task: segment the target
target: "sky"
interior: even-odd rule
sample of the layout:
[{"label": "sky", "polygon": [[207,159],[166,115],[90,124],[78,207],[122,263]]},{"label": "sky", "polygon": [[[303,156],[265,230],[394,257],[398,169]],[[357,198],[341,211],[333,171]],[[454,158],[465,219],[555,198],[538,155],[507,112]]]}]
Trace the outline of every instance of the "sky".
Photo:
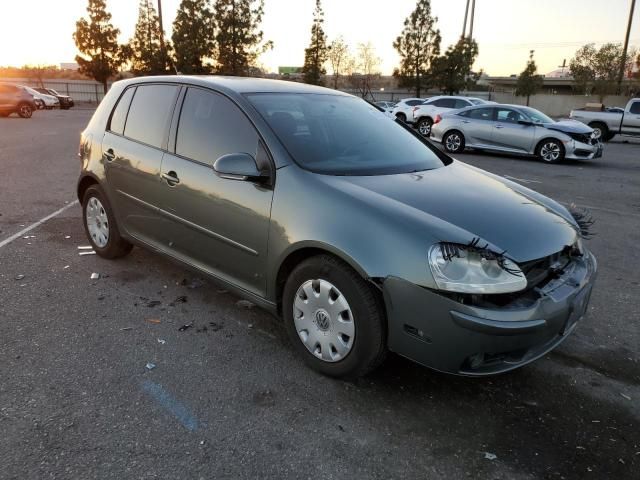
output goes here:
[{"label": "sky", "polygon": [[[530,50],[534,49],[540,73],[547,73],[559,67],[565,58],[568,64],[576,49],[586,43],[623,42],[631,0],[477,0],[474,33],[480,52],[474,67],[494,76],[515,74],[523,71]],[[72,62],[77,53],[72,37],[77,19],[85,14],[87,0],[0,0],[0,66],[16,66]],[[415,7],[416,0],[322,0],[325,17],[325,31],[330,41],[341,34],[354,52],[358,43],[371,41],[382,60],[381,69],[383,74],[390,74],[400,61],[391,44],[403,28],[403,21]],[[315,0],[265,0],[265,13],[262,26],[266,39],[274,40],[274,49],[261,57],[260,62],[269,71],[277,71],[277,66],[301,66],[310,38],[310,29]],[[462,34],[465,0],[432,0],[432,10],[442,34],[442,51]],[[121,31],[120,41],[125,42],[131,37],[137,18],[138,0],[107,0],[107,7],[113,16],[112,21]],[[180,0],[162,0],[165,33],[170,37],[172,23]],[[640,4],[635,12],[630,44],[640,46]],[[28,19],[28,30],[24,26],[24,19]]]}]

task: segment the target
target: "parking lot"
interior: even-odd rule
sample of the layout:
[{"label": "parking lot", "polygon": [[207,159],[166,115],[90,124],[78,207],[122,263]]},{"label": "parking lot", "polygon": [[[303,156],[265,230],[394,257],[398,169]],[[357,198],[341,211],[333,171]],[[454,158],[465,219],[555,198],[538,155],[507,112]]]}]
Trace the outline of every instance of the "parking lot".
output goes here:
[{"label": "parking lot", "polygon": [[108,261],[93,255],[79,255],[79,246],[87,246],[75,193],[79,164],[76,154],[79,135],[92,114],[91,110],[36,112],[30,121],[14,117],[0,119],[0,363],[0,478],[367,478],[616,479],[637,478],[640,467],[640,238],[640,142],[618,138],[606,145],[603,159],[550,166],[532,159],[468,153],[458,159],[514,180],[566,204],[589,208],[596,222],[594,238],[587,243],[599,261],[599,275],[588,314],[571,337],[550,355],[518,371],[490,378],[470,379],[439,374],[393,355],[372,375],[353,383],[329,379],[311,371],[297,358],[278,320],[170,261],[138,248],[119,261]]}]

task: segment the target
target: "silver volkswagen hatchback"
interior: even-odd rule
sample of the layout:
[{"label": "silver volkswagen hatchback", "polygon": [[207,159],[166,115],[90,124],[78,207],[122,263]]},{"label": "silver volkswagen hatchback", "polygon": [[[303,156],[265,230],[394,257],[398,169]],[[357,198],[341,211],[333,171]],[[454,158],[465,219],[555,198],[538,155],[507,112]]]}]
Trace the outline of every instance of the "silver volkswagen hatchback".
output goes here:
[{"label": "silver volkswagen hatchback", "polygon": [[427,366],[454,374],[489,375],[525,365],[557,346],[573,331],[587,308],[596,273],[596,260],[582,242],[590,222],[534,191],[451,159],[410,129],[360,99],[337,91],[295,83],[253,79],[213,77],[152,77],[115,82],[80,138],[81,172],[77,188],[87,235],[96,252],[104,258],[123,257],[134,245],[153,250],[209,277],[281,318],[296,350],[314,368],[331,376],[354,377],[372,371],[390,350]]}]

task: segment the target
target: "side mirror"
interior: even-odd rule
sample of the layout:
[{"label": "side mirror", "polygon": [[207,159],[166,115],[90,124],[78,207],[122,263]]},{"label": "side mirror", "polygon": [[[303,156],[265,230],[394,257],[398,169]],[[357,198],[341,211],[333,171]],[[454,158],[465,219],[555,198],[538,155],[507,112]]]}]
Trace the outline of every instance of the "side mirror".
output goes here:
[{"label": "side mirror", "polygon": [[223,155],[214,162],[213,167],[216,174],[222,178],[234,180],[247,181],[257,181],[269,179],[269,175],[262,172],[258,169],[255,158],[248,153],[235,153]]},{"label": "side mirror", "polygon": [[526,120],[518,120],[518,124],[526,126],[532,126],[534,125],[533,122]]}]

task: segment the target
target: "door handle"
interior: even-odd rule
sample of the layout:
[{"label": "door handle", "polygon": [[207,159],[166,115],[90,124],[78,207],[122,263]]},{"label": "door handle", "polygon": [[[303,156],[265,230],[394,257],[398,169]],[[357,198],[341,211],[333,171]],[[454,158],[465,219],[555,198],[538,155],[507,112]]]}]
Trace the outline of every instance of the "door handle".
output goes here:
[{"label": "door handle", "polygon": [[174,186],[180,183],[180,181],[175,171],[170,171],[162,174],[162,178],[166,181],[169,186]]},{"label": "door handle", "polygon": [[111,148],[104,152],[103,151],[103,155],[107,161],[111,162],[112,161],[115,159],[115,154],[113,150]]},{"label": "door handle", "polygon": [[462,120],[461,124],[462,123],[467,124],[471,122],[468,120]]}]

